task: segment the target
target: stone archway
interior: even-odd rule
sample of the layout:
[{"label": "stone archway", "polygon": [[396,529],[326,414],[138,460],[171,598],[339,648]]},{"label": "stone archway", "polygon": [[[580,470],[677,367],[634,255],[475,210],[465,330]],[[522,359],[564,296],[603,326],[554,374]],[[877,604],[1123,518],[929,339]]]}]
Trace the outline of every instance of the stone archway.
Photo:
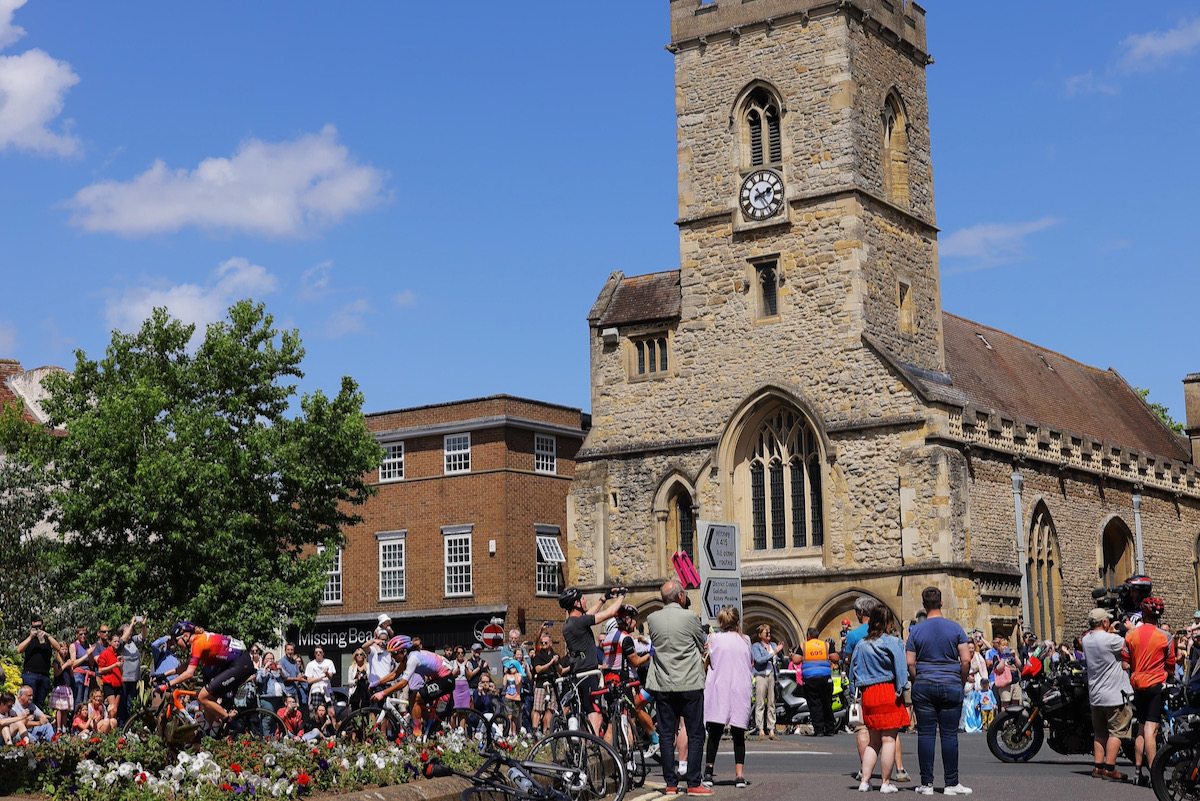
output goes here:
[{"label": "stone archway", "polygon": [[765,592],[744,592],[742,600],[742,631],[753,639],[758,626],[765,623],[771,626],[774,640],[785,643],[789,648],[795,648],[803,642],[803,628],[801,622],[787,606]]},{"label": "stone archway", "polygon": [[854,603],[861,597],[868,597],[890,609],[897,620],[901,619],[896,609],[877,595],[860,587],[850,587],[838,591],[827,598],[812,616],[805,627],[818,628],[820,639],[833,639],[836,643],[840,636],[842,619],[848,619],[853,627],[859,623],[854,613]]}]

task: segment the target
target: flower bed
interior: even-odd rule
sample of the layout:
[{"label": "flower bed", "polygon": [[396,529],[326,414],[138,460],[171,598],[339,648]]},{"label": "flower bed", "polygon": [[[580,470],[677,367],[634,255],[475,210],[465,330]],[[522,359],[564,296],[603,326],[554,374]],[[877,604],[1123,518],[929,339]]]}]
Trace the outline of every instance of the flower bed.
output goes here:
[{"label": "flower bed", "polygon": [[[341,792],[403,783],[420,779],[422,764],[434,755],[452,768],[469,771],[482,762],[478,747],[462,735],[449,734],[436,743],[396,742],[384,744],[357,744],[334,741],[307,743],[291,740],[269,741],[203,741],[202,749],[175,753],[158,738],[113,735],[88,739],[63,738],[52,743],[0,748],[0,795],[15,792],[39,792],[61,801],[132,801],[168,799],[228,799],[236,796],[292,798],[314,792]],[[498,744],[514,750],[527,749],[533,743],[517,737]]]}]

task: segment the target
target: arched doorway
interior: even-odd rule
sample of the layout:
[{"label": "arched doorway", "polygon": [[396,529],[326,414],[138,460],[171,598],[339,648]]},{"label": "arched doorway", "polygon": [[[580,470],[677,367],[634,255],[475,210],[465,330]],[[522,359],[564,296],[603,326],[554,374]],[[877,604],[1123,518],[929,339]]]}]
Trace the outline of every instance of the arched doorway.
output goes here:
[{"label": "arched doorway", "polygon": [[797,619],[790,609],[768,594],[759,592],[743,592],[742,610],[743,608],[742,625],[743,632],[753,640],[758,626],[764,624],[771,625],[772,635],[775,641],[784,643],[788,648],[794,649],[803,642],[801,621]]}]

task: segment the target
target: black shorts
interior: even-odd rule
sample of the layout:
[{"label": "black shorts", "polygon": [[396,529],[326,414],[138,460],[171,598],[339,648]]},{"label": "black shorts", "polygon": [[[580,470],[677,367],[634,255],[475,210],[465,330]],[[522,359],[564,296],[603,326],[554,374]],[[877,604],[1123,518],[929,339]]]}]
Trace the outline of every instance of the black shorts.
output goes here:
[{"label": "black shorts", "polygon": [[121,695],[123,688],[119,686],[115,687],[106,683],[102,683],[103,698],[107,699],[108,698]]},{"label": "black shorts", "polygon": [[220,669],[206,684],[205,688],[211,696],[219,699],[234,692],[256,672],[249,650],[243,652],[240,656]]},{"label": "black shorts", "polygon": [[416,692],[419,699],[425,705],[452,692],[454,688],[456,677],[452,674],[426,680]]},{"label": "black shorts", "polygon": [[1139,723],[1161,723],[1163,708],[1163,685],[1159,684],[1142,690],[1134,690],[1133,701],[1133,710],[1135,719]]},{"label": "black shorts", "polygon": [[602,710],[599,705],[599,698],[592,696],[592,692],[596,692],[601,689],[599,677],[595,676],[589,676],[579,684],[580,704],[580,709],[583,714],[598,713]]}]

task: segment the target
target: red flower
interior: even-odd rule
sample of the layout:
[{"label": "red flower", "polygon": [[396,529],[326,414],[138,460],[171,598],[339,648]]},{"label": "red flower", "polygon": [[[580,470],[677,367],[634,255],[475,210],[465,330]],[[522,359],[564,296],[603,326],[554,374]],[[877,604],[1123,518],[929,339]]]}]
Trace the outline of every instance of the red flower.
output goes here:
[{"label": "red flower", "polygon": [[306,787],[310,781],[310,777],[305,773],[300,773],[297,777],[296,781],[298,785],[302,787]]},{"label": "red flower", "polygon": [[139,784],[143,784],[147,781],[148,775],[144,772],[139,772],[135,778],[136,782]]},{"label": "red flower", "polygon": [[319,752],[320,753],[318,748],[313,748],[312,751],[312,755],[317,756],[319,756]]},{"label": "red flower", "polygon": [[100,743],[100,738],[96,737],[92,737],[91,739],[90,737],[90,743],[96,744],[95,743]]},{"label": "red flower", "polygon": [[232,792],[234,788],[233,788],[230,784],[226,783],[222,785],[221,789],[225,791],[229,791]]},{"label": "red flower", "polygon": [[427,750],[422,750],[420,754],[420,759],[424,762],[429,761],[429,756]]},{"label": "red flower", "polygon": [[397,743],[405,737],[405,732],[400,730],[397,734]]},{"label": "red flower", "polygon": [[326,742],[326,745],[328,749],[332,749],[335,747],[335,743],[331,740]]},{"label": "red flower", "polygon": [[229,767],[235,774],[240,774],[242,767],[237,763],[231,763]]},{"label": "red flower", "polygon": [[126,744],[126,738],[122,737],[118,739],[118,745],[122,745]]}]

